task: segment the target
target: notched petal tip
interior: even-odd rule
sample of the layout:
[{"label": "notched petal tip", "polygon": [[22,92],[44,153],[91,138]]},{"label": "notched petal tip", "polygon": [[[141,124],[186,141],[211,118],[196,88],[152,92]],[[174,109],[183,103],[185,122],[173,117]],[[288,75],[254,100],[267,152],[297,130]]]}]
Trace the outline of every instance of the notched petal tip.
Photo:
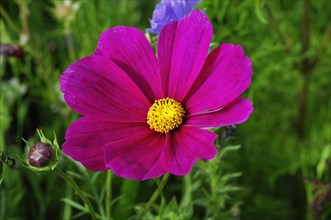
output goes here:
[{"label": "notched petal tip", "polygon": [[244,52],[243,48],[239,45],[227,44],[222,44],[209,54],[205,63],[198,77],[187,96],[185,98],[185,102],[188,110],[191,114],[195,114],[206,111],[219,108],[226,105],[234,100],[244,92],[248,88],[251,83],[252,77],[252,63],[248,56]]},{"label": "notched petal tip", "polygon": [[95,53],[106,58],[111,60],[119,66],[136,84],[148,99],[151,103],[156,97],[161,97],[162,95],[160,81],[160,77],[158,69],[157,60],[152,47],[143,32],[133,27],[119,26],[108,29],[101,34]]},{"label": "notched petal tip", "polygon": [[163,88],[166,90],[167,96],[171,97],[181,102],[191,87],[202,68],[208,54],[209,47],[213,32],[213,29],[208,17],[198,10],[194,10],[187,16],[175,23],[171,23],[166,25],[161,32],[158,44],[159,63]]}]

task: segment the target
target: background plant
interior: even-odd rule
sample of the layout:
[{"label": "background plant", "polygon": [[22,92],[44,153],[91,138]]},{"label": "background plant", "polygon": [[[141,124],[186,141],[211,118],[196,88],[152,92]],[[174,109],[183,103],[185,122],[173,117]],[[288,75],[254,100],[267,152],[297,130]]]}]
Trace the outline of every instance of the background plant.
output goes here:
[{"label": "background plant", "polygon": [[[268,1],[234,0],[202,0],[198,7],[206,12],[214,27],[213,47],[221,43],[241,44],[253,62],[254,71],[252,84],[246,94],[254,102],[255,110],[248,122],[239,126],[235,133],[220,146],[220,152],[216,159],[208,162],[199,162],[191,173],[184,177],[170,176],[165,187],[144,215],[146,219],[327,219],[331,216],[330,199],[323,203],[322,198],[327,195],[331,179],[330,173],[331,147],[331,123],[330,119],[331,93],[331,49],[330,45],[331,23],[331,3],[323,0]],[[4,157],[1,164],[0,189],[0,219],[45,219],[50,216],[55,219],[90,219],[87,208],[69,185],[53,172],[37,175],[21,167],[16,155],[24,158],[27,154],[22,136],[30,143],[38,142],[36,128],[42,129],[47,137],[52,137],[56,132],[59,143],[63,143],[64,132],[70,123],[79,116],[71,111],[64,103],[59,88],[59,76],[70,63],[93,52],[101,32],[111,26],[122,25],[134,26],[142,30],[149,27],[149,21],[156,2],[146,0],[140,1],[81,0],[73,1],[6,0],[1,2],[0,13],[1,42],[0,73],[0,150]],[[109,214],[115,219],[135,218],[144,211],[149,200],[162,179],[139,182],[118,178],[105,173],[93,173],[61,154],[59,167],[72,177],[90,200],[95,209],[99,219],[106,219]],[[3,44],[18,45],[24,53],[24,57],[17,53],[12,57]],[[11,169],[5,162],[5,156],[17,159],[17,169]],[[105,205],[108,197],[112,208],[107,210]],[[222,129],[215,131],[221,133]]]}]

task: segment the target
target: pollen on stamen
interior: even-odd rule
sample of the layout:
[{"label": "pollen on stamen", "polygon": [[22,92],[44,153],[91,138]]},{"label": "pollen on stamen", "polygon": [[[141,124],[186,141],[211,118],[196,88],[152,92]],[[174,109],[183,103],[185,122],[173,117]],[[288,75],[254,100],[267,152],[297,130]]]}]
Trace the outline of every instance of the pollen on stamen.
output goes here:
[{"label": "pollen on stamen", "polygon": [[147,123],[149,124],[150,128],[158,132],[165,133],[166,133],[176,128],[180,125],[182,124],[184,115],[185,115],[185,112],[183,108],[179,102],[173,99],[169,98],[162,98],[164,99],[155,100],[154,104],[150,107],[148,112],[147,115]]}]

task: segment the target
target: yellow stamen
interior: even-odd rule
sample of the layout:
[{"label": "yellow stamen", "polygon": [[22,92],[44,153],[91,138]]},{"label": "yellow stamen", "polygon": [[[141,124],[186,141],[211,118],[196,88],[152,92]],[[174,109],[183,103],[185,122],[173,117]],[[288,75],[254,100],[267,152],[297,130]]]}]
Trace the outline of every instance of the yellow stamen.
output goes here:
[{"label": "yellow stamen", "polygon": [[183,117],[185,113],[184,109],[183,108],[179,102],[173,99],[169,98],[162,98],[164,99],[155,100],[154,104],[150,107],[148,112],[147,115],[147,122],[149,125],[151,129],[153,129],[158,132],[165,133],[166,133],[178,127],[183,121]]}]

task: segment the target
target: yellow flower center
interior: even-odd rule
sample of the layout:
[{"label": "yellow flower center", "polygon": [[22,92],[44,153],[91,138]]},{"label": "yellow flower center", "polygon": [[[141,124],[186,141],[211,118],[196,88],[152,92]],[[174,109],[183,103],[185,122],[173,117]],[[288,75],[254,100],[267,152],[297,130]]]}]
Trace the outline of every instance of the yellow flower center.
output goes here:
[{"label": "yellow flower center", "polygon": [[153,129],[158,132],[165,133],[166,133],[178,127],[182,123],[185,112],[183,108],[179,102],[173,99],[169,98],[162,98],[164,99],[155,100],[154,104],[150,107],[148,112],[147,115],[147,122],[149,125],[151,129]]}]

